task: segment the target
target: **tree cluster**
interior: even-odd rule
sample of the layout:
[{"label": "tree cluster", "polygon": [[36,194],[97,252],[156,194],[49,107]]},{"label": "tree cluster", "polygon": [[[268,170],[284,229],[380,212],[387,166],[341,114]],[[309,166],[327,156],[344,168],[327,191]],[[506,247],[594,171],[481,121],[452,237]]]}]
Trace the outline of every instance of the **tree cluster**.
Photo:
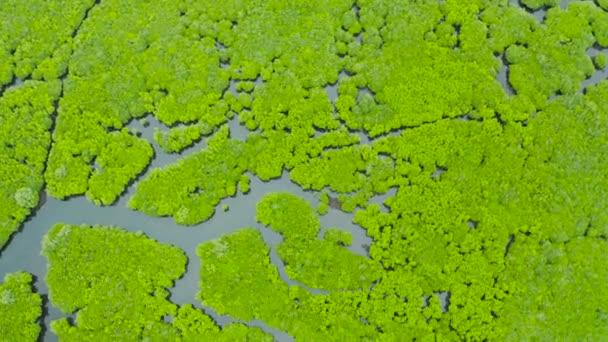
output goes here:
[{"label": "tree cluster", "polygon": [[43,182],[42,175],[51,142],[50,132],[54,110],[53,103],[60,94],[60,82],[48,82],[28,80],[19,86],[7,90],[0,99],[0,197],[2,201],[0,208],[0,250],[25,219],[38,204]]},{"label": "tree cluster", "polygon": [[238,186],[247,191],[248,179],[242,177],[243,173],[247,168],[247,149],[244,143],[237,140],[229,139],[229,131],[227,126],[223,126],[218,132],[208,139],[206,148],[196,152],[182,159],[176,164],[168,166],[163,169],[154,169],[144,180],[137,184],[137,193],[129,200],[129,208],[155,216],[164,216],[171,215],[178,224],[196,224],[206,220],[212,216],[221,199],[235,195]]},{"label": "tree cluster", "polygon": [[4,279],[4,282],[0,284],[0,340],[5,341],[38,341],[41,330],[38,321],[42,314],[42,301],[41,296],[33,291],[32,286],[32,275],[28,273],[18,272],[7,274]]},{"label": "tree cluster", "polygon": [[366,325],[354,315],[354,311],[349,302],[354,296],[352,292],[337,291],[329,295],[313,295],[298,285],[289,287],[280,278],[276,266],[271,263],[269,257],[269,250],[259,232],[252,228],[244,228],[232,234],[201,244],[197,251],[202,263],[199,299],[206,305],[211,306],[221,314],[227,314],[237,319],[247,321],[255,318],[265,322],[270,326],[288,332],[298,340],[333,341],[348,339],[369,339],[379,336],[374,328]]},{"label": "tree cluster", "polygon": [[[150,171],[137,185],[128,207],[155,216],[171,216],[180,224],[196,224],[210,218],[223,198],[250,191],[250,174],[268,182],[285,174],[303,189],[322,193],[319,214],[339,205],[372,239],[368,258],[347,251],[352,235],[330,228],[321,239],[319,217],[307,201],[286,193],[269,194],[258,203],[257,220],[284,236],[276,251],[289,277],[303,286],[289,286],[282,281],[259,232],[249,228],[200,245],[202,302],[243,322],[256,318],[301,340],[457,340],[606,340],[607,313],[606,268],[608,206],[605,171],[608,167],[608,80],[587,86],[586,81],[606,64],[605,50],[608,46],[608,1],[573,1],[563,10],[555,0],[522,0],[523,9],[504,0],[436,1],[356,0],[272,1],[79,1],[69,6],[38,0],[26,5],[10,0],[0,4],[0,80],[0,245],[4,245],[37,204],[41,187],[57,198],[83,194],[99,205],[113,204],[127,185],[145,170],[154,154],[151,144],[123,127],[150,112],[168,127],[154,137],[164,150],[177,153],[207,134],[206,147],[162,168]],[[177,249],[116,229],[58,225],[49,232],[42,249],[49,260],[50,299],[65,312],[78,310],[76,326],[64,319],[53,323],[53,331],[67,339],[115,339],[124,336],[164,339],[269,339],[262,331],[235,324],[220,330],[200,311],[188,306],[178,308],[167,300],[166,288],[184,272],[185,256]],[[244,140],[233,137],[225,121],[235,116],[251,132]],[[395,190],[381,205],[371,203],[372,197],[386,193]],[[546,18],[537,21],[532,10],[546,9]],[[162,315],[173,315],[173,324],[161,322]],[[310,288],[325,290],[325,294],[311,294]]]},{"label": "tree cluster", "polygon": [[[133,341],[149,340],[160,341],[197,341],[201,339],[210,339],[222,341],[241,340],[268,340],[269,336],[257,328],[249,328],[240,324],[231,324],[221,329],[206,314],[190,305],[179,307],[168,300],[169,293],[167,289],[173,287],[173,282],[184,274],[187,256],[179,248],[159,243],[140,233],[132,233],[115,227],[57,224],[51,228],[42,243],[42,253],[48,260],[48,273],[46,279],[49,289],[49,300],[64,313],[76,313],[75,322],[70,322],[65,318],[51,322],[51,330],[62,340],[110,340]],[[162,320],[167,315],[174,317],[170,324]]]}]

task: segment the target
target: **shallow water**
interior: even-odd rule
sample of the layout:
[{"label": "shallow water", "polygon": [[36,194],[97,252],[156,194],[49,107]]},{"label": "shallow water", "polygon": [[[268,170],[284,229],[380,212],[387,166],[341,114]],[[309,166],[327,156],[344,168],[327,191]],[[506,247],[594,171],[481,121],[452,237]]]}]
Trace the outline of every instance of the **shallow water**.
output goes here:
[{"label": "shallow water", "polygon": [[[584,92],[588,86],[596,84],[603,80],[608,78],[608,66],[603,67],[605,68],[600,69],[596,69],[592,76],[584,80],[583,81],[579,90],[580,92]],[[596,46],[587,50],[587,54],[592,57],[594,57],[599,54],[604,54],[608,55],[608,48],[603,49]]]},{"label": "shallow water", "polygon": [[502,85],[504,90],[507,95],[511,96],[515,95],[515,92],[512,86],[509,82],[508,80],[509,72],[509,66],[504,53],[500,55],[500,56],[502,63],[501,67],[496,77],[496,80]]},{"label": "shallow water", "polygon": [[[34,287],[45,299],[48,294],[48,289],[44,281],[46,274],[46,259],[40,255],[40,242],[50,227],[59,222],[75,224],[118,226],[130,231],[142,231],[149,237],[160,242],[178,246],[185,252],[189,260],[185,274],[170,291],[170,300],[178,305],[191,304],[202,309],[220,325],[236,321],[227,315],[218,315],[211,307],[205,307],[196,299],[200,269],[200,262],[195,250],[199,244],[246,227],[253,227],[260,230],[265,241],[271,248],[270,259],[278,269],[281,278],[289,284],[303,285],[287,276],[283,265],[276,253],[276,245],[282,240],[281,235],[255,222],[255,206],[267,192],[287,191],[306,199],[315,208],[319,199],[311,192],[304,191],[290,180],[286,171],[280,179],[264,182],[251,175],[251,192],[246,195],[238,194],[221,202],[218,208],[223,204],[229,205],[229,211],[218,210],[211,219],[198,225],[186,227],[177,225],[170,217],[153,217],[128,209],[125,204],[136,189],[132,184],[114,206],[99,207],[87,201],[84,196],[75,197],[63,202],[48,196],[45,204],[25,222],[21,231],[13,236],[12,240],[0,254],[0,280],[7,273],[22,271],[32,273],[35,277]],[[320,238],[327,228],[336,227],[349,231],[353,236],[353,244],[347,248],[358,255],[367,255],[366,247],[373,243],[363,229],[352,223],[353,214],[331,209],[326,215],[321,216],[322,228],[319,234]],[[181,158],[205,147],[204,139],[178,154],[165,154],[153,138],[154,128],[167,129],[152,116],[148,115],[149,126],[144,127],[139,120],[134,120],[126,126],[138,130],[152,145],[156,154],[147,170],[172,164]],[[48,330],[50,321],[71,316],[62,313],[46,300],[43,333],[41,337],[43,341],[56,341],[57,337]],[[259,320],[244,323],[250,326],[256,326],[272,334],[280,341],[293,341],[292,337],[285,333],[269,327]],[[249,132],[235,117],[228,122],[232,138],[243,140]],[[595,72],[593,76],[583,82],[581,90],[608,77],[608,67]],[[508,70],[505,64],[496,77],[510,96],[514,93],[507,81]],[[372,197],[372,203],[382,204],[387,197],[394,196],[396,189],[391,189],[386,195]],[[337,96],[337,83],[325,88],[332,102]],[[447,311],[449,304],[449,293],[439,293],[443,309]],[[546,10],[542,9],[532,13],[540,21],[544,20]],[[362,143],[369,144],[371,140],[364,133],[358,132]],[[229,91],[236,92],[235,83],[231,82]],[[565,8],[570,1],[563,0],[560,7]],[[318,289],[308,289],[314,293],[325,293]],[[599,52],[592,49],[588,52],[592,56]],[[21,82],[17,80],[12,86],[18,86]],[[262,83],[259,78],[255,84]],[[510,2],[519,4],[518,0]],[[144,179],[145,174],[138,178]]]},{"label": "shallow water", "polygon": [[[282,279],[289,284],[303,285],[289,278],[285,272],[284,266],[276,254],[275,247],[282,239],[281,235],[256,222],[256,205],[267,192],[287,191],[306,199],[315,208],[318,204],[318,198],[311,192],[304,191],[297,185],[291,182],[286,171],[280,179],[268,182],[264,182],[251,174],[251,191],[247,195],[239,194],[221,201],[218,209],[225,203],[229,208],[228,212],[218,210],[210,220],[194,226],[179,226],[169,217],[153,217],[127,209],[128,198],[135,192],[135,185],[129,186],[125,194],[112,206],[100,207],[90,202],[83,196],[74,197],[64,201],[49,196],[39,210],[26,221],[21,232],[15,235],[0,256],[0,277],[12,272],[21,271],[32,273],[36,278],[34,285],[38,293],[44,296],[48,296],[48,289],[44,281],[46,274],[46,259],[40,255],[40,242],[50,227],[57,223],[82,224],[110,226],[117,226],[133,232],[141,230],[149,237],[160,242],[180,247],[186,254],[189,260],[185,275],[175,282],[175,286],[170,291],[170,300],[178,305],[191,304],[202,309],[221,325],[235,321],[231,317],[218,315],[212,308],[204,307],[196,299],[200,270],[200,260],[196,254],[196,249],[199,244],[246,227],[253,227],[260,230],[264,239],[271,249],[271,260],[278,269]],[[353,243],[349,248],[352,252],[362,255],[367,255],[364,245],[371,245],[371,240],[362,229],[352,223],[352,214],[331,210],[321,218],[323,228],[321,234],[329,227],[337,227],[351,232],[353,236]],[[180,154],[165,154],[153,140],[154,129],[163,127],[154,117],[148,116],[149,127],[144,127],[139,120],[132,121],[128,126],[142,132],[141,136],[151,142],[156,154],[147,170],[171,164],[181,158],[204,147],[204,140],[185,150]],[[248,326],[257,326],[272,334],[280,341],[294,340],[287,334],[267,326],[260,321],[245,322]],[[229,123],[232,138],[243,139],[248,131],[234,118]],[[67,317],[51,304],[47,302],[48,315],[45,316],[44,323],[48,327],[51,320]],[[46,329],[43,336],[43,341],[56,341],[56,336]],[[314,293],[325,293],[318,289],[309,289]]]}]

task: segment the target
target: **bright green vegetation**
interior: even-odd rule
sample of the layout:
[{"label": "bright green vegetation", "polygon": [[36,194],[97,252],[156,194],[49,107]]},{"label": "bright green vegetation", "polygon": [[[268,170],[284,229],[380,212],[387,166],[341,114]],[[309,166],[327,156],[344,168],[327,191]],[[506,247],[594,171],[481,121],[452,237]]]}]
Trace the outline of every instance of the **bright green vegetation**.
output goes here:
[{"label": "bright green vegetation", "polygon": [[[307,88],[319,87],[336,80],[341,64],[333,38],[336,31],[340,29],[342,15],[352,7],[352,1],[342,0],[330,1],[318,0],[303,2],[296,1],[286,2],[278,0],[268,1],[246,1],[232,0],[223,4],[204,2],[197,2],[188,7],[185,17],[188,26],[196,33],[213,37],[227,47],[226,56],[230,61],[230,71],[236,75],[238,79],[255,79],[259,73],[265,78],[273,72],[289,71],[296,78],[301,80],[303,86]],[[285,89],[284,93],[290,93],[289,89]]]},{"label": "bright green vegetation", "polygon": [[51,330],[62,339],[71,340],[81,340],[100,339],[105,340],[126,338],[137,340],[148,337],[162,336],[172,332],[169,325],[160,320],[165,315],[175,315],[178,307],[167,300],[168,293],[166,289],[185,271],[186,258],[183,252],[177,248],[158,243],[139,234],[125,232],[114,228],[79,226],[56,224],[47,234],[42,245],[42,253],[48,260],[48,272],[46,280],[49,287],[49,298],[54,305],[66,313],[77,313],[75,325],[70,324],[67,319],[52,322]]},{"label": "bright green vegetation", "polygon": [[273,227],[271,228],[280,233],[287,239],[310,240],[315,239],[321,227],[321,225],[318,217],[312,210],[305,200],[297,196],[286,193],[273,193],[265,196],[263,200],[258,203],[257,208],[257,220],[265,225]]},{"label": "bright green vegetation", "polygon": [[179,308],[177,315],[173,321],[173,326],[181,332],[183,341],[193,342],[206,340],[213,341],[224,341],[228,342],[235,341],[262,341],[269,342],[273,341],[272,336],[265,334],[260,328],[250,328],[242,324],[234,323],[225,325],[221,330],[210,317],[206,315],[201,311],[189,304]]},{"label": "bright green vegetation", "polygon": [[255,230],[251,228],[241,230],[237,233],[204,243],[198,247],[197,253],[202,259],[201,277],[202,277],[200,298],[204,304],[213,307],[221,314],[229,314],[235,318],[248,321],[257,317],[263,320],[269,319],[276,320],[280,313],[289,311],[296,306],[287,296],[287,286],[278,277],[278,272],[275,266],[271,264],[268,256],[269,251],[260,234]]},{"label": "bright green vegetation", "polygon": [[[202,338],[226,341],[250,339],[263,340],[269,338],[258,328],[251,329],[239,324],[231,324],[220,330],[208,316],[190,305],[179,307],[168,300],[168,289],[185,271],[186,257],[181,249],[159,243],[139,233],[131,233],[118,228],[96,226],[56,224],[45,237],[42,246],[42,253],[48,260],[48,271],[47,280],[50,301],[65,313],[76,313],[75,325],[64,318],[51,323],[51,330],[63,340],[180,341],[198,341]],[[162,318],[168,315],[173,316],[173,324],[165,323]]]},{"label": "bright green vegetation", "polygon": [[[569,341],[579,340],[584,337],[590,340],[604,340],[608,334],[608,297],[604,291],[597,291],[606,287],[606,274],[598,271],[597,266],[605,263],[604,255],[608,252],[608,248],[604,239],[586,239],[581,237],[570,240],[567,244],[548,241],[539,242],[526,237],[513,244],[512,255],[508,261],[505,278],[518,278],[517,285],[513,292],[513,299],[504,303],[504,318],[512,317],[501,321],[513,340],[518,340],[536,338],[540,340],[560,339]],[[580,324],[580,322],[594,322],[591,324]],[[529,258],[530,253],[536,257]]]},{"label": "bright green vegetation", "polygon": [[351,233],[335,228],[330,228],[325,231],[324,238],[325,240],[329,241],[346,246],[350,246],[352,243],[353,238],[352,237]]},{"label": "bright green vegetation", "polygon": [[243,142],[237,140],[229,139],[227,126],[223,126],[216,134],[207,141],[208,147],[180,160],[177,164],[160,169],[153,170],[147,178],[138,184],[137,192],[131,199],[129,203],[130,208],[155,216],[172,215],[177,223],[184,224],[195,224],[206,220],[214,214],[216,205],[224,198],[235,195],[237,188],[237,183],[244,179],[241,175],[246,170],[248,150]]},{"label": "bright green vegetation", "polygon": [[319,202],[317,209],[317,213],[321,215],[322,215],[326,214],[329,210],[330,206],[329,205],[330,201],[329,194],[325,191],[324,191],[320,193]]},{"label": "bright green vegetation", "polygon": [[0,284],[0,341],[37,341],[41,330],[38,320],[42,314],[42,300],[39,294],[32,291],[32,275],[28,273],[17,272],[6,275],[2,284]]},{"label": "bright green vegetation", "polygon": [[202,277],[200,298],[204,304],[214,307],[220,314],[229,314],[233,317],[245,321],[257,318],[271,326],[288,332],[297,339],[321,341],[369,339],[376,332],[373,327],[366,325],[353,314],[355,309],[348,305],[353,296],[350,292],[337,292],[333,295],[311,295],[308,291],[296,286],[288,287],[279,277],[278,271],[269,258],[269,250],[258,231],[252,228],[246,228],[216,240],[210,241],[200,245],[197,251],[202,260],[201,277]]},{"label": "bright green vegetation", "polygon": [[258,205],[257,219],[283,235],[284,239],[277,247],[277,253],[286,266],[286,271],[289,277],[300,281],[311,288],[321,288],[329,290],[340,289],[357,289],[369,287],[372,282],[380,278],[381,272],[379,265],[366,258],[354,254],[330,240],[316,239],[320,226],[319,219],[314,210],[308,203],[296,196],[288,193],[267,194]]},{"label": "bright green vegetation", "polygon": [[[398,340],[404,337],[419,340],[513,341],[604,340],[608,338],[607,262],[608,200],[605,174],[608,167],[608,81],[583,87],[583,82],[605,66],[608,44],[608,0],[572,2],[563,10],[556,0],[521,0],[526,9],[547,9],[544,21],[504,0],[443,1],[335,0],[120,1],[29,1],[27,6],[15,0],[0,3],[0,219],[0,246],[4,245],[37,205],[42,187],[58,199],[83,194],[97,205],[111,205],[146,168],[155,152],[150,143],[124,126],[153,114],[164,126],[153,137],[165,152],[180,152],[201,139],[205,147],[165,167],[148,171],[138,183],[128,207],[153,216],[171,216],[178,224],[193,225],[209,219],[227,197],[242,196],[251,190],[250,176],[269,181],[285,175],[304,189],[321,195],[316,211],[307,201],[287,193],[269,194],[258,203],[257,220],[284,237],[276,249],[288,276],[302,286],[287,286],[269,257],[270,250],[257,230],[249,228],[200,245],[202,302],[243,322],[257,318],[304,341]],[[76,326],[63,319],[53,324],[53,331],[67,339],[103,339],[131,333],[140,338],[255,340],[270,338],[261,331],[237,324],[219,329],[201,310],[168,302],[166,289],[184,272],[185,257],[182,251],[118,229],[58,225],[51,230],[42,250],[49,259],[51,300],[67,313],[78,309]],[[352,236],[338,227],[321,233],[320,215],[336,209],[353,214],[353,219],[373,240],[367,257],[349,252]],[[226,121],[235,118],[251,132],[237,140]],[[382,208],[370,200],[393,190]],[[338,99],[329,99],[330,85],[337,88]],[[162,323],[164,315],[172,315],[173,323]],[[324,289],[327,294],[311,294],[310,289]],[[496,80],[506,74],[509,85]]]},{"label": "bright green vegetation", "polygon": [[0,197],[2,201],[0,208],[0,250],[34,208],[38,205],[40,192],[43,186],[43,173],[48,152],[51,141],[50,130],[52,126],[52,115],[54,111],[54,102],[59,96],[61,87],[59,81],[45,82],[32,80],[26,82],[18,87],[7,89],[0,99]]},{"label": "bright green vegetation", "polygon": [[164,151],[170,153],[175,152],[179,152],[201,138],[202,135],[210,134],[210,126],[206,126],[203,124],[198,124],[196,125],[192,125],[180,126],[173,128],[167,132],[162,131],[157,129],[154,134],[154,138]]},{"label": "bright green vegetation", "polygon": [[60,4],[43,0],[34,0],[26,3],[18,0],[7,0],[0,4],[0,48],[0,54],[2,62],[0,66],[0,86],[10,83],[14,75],[21,80],[31,76],[35,79],[53,80],[65,73],[73,41],[71,37],[83,19],[86,9],[93,5],[94,0],[78,0],[70,2],[70,6],[64,6]]},{"label": "bright green vegetation", "polygon": [[544,6],[555,7],[560,5],[560,0],[524,0],[520,2],[528,8],[532,9],[533,10],[537,10]]},{"label": "bright green vegetation", "polygon": [[[289,332],[297,338],[301,335],[316,340],[333,340],[379,338],[378,330],[383,331],[383,339],[392,340],[403,334],[424,339],[435,336],[450,340],[496,338],[502,340],[519,340],[534,337],[544,340],[558,339],[575,340],[584,335],[596,340],[606,336],[607,297],[597,290],[608,278],[592,266],[601,264],[608,247],[603,239],[574,238],[567,243],[559,243],[552,239],[538,241],[538,231],[531,227],[509,244],[507,235],[502,239],[480,222],[472,229],[463,221],[460,229],[441,234],[441,226],[429,231],[392,230],[395,225],[388,225],[378,230],[380,222],[387,222],[387,214],[378,212],[376,205],[356,217],[375,238],[370,260],[352,254],[335,243],[314,238],[320,226],[312,208],[302,199],[287,193],[267,194],[258,206],[258,219],[284,235],[284,241],[276,248],[289,277],[309,286],[330,290],[328,295],[313,295],[299,286],[289,287],[279,279],[277,270],[269,260],[269,251],[257,230],[248,228],[201,245],[197,251],[203,263],[200,295],[203,303],[242,320],[260,319],[275,327]],[[574,329],[554,329],[554,324],[579,326],[581,316],[593,324]],[[438,292],[450,292],[448,312],[443,312]],[[409,203],[411,210],[423,210],[424,216],[433,215],[432,211],[422,209],[427,204],[423,199],[420,204]],[[308,326],[310,320],[325,323],[321,332]],[[348,239],[338,229],[329,229],[326,235]],[[591,252],[595,259],[578,258],[586,250]],[[447,202],[444,207],[448,212],[456,209]],[[579,303],[580,294],[591,300]],[[386,265],[381,274],[376,263]],[[582,294],[580,287],[582,281],[586,286]],[[453,228],[456,222],[445,222]]]},{"label": "bright green vegetation", "polygon": [[[153,152],[149,143],[120,128],[132,119],[140,117],[147,112],[154,112],[158,119],[167,124],[173,124],[180,120],[186,122],[199,121],[213,127],[225,121],[226,106],[216,103],[228,81],[228,74],[219,68],[219,54],[212,39],[193,40],[182,34],[179,13],[181,4],[170,1],[149,3],[139,2],[104,1],[92,8],[74,40],[74,51],[69,64],[69,72],[64,83],[64,94],[59,104],[59,114],[46,174],[49,192],[59,198],[85,193],[94,203],[112,204],[128,183],[142,171],[149,162]],[[170,150],[176,150],[173,139],[169,139]],[[189,81],[184,83],[186,74]]]},{"label": "bright green vegetation", "polygon": [[605,68],[608,63],[608,56],[605,54],[599,54],[595,56],[594,61],[595,64],[598,69],[601,69]]}]

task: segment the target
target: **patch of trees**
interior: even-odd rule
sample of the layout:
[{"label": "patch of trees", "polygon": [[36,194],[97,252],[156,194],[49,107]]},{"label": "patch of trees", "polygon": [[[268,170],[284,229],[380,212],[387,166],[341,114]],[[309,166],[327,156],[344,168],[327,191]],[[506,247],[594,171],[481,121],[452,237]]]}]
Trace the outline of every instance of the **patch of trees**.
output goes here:
[{"label": "patch of trees", "polygon": [[[197,251],[203,261],[200,299],[205,303],[242,321],[257,318],[302,340],[394,340],[406,336],[422,340],[605,339],[607,291],[598,291],[607,280],[604,273],[608,220],[605,184],[608,82],[604,80],[581,91],[582,82],[607,64],[603,53],[592,59],[587,50],[608,48],[607,1],[572,1],[564,11],[552,0],[523,0],[529,10],[547,6],[544,22],[506,1],[446,1],[400,2],[381,0],[299,2],[269,1],[131,2],[87,0],[67,7],[35,2],[26,9],[12,1],[0,4],[0,20],[7,33],[0,37],[0,84],[31,77],[22,84],[3,89],[0,101],[0,244],[4,244],[36,205],[44,181],[50,194],[60,199],[84,193],[94,204],[109,205],[146,168],[154,152],[149,143],[123,128],[128,121],[151,113],[170,128],[154,137],[164,150],[176,153],[207,134],[207,147],[146,176],[129,202],[130,208],[155,216],[172,216],[179,224],[196,224],[210,218],[223,198],[250,191],[249,173],[267,182],[286,174],[304,189],[322,193],[318,213],[340,206],[373,239],[367,259],[345,249],[353,237],[331,228],[321,239],[319,218],[309,203],[290,194],[269,194],[258,203],[258,221],[284,236],[276,251],[289,277],[303,285],[289,286],[281,281],[259,232],[250,228],[201,245]],[[105,328],[126,336],[195,339],[202,337],[267,339],[261,331],[236,324],[220,329],[193,307],[178,308],[166,299],[166,287],[183,272],[183,252],[116,230],[62,225],[52,229],[42,250],[49,259],[49,282],[54,303],[68,312],[79,310],[76,326],[63,319],[52,326],[61,337],[111,339]],[[251,132],[244,140],[233,139],[225,122],[234,116]],[[507,94],[495,77],[505,71],[514,95]],[[382,209],[370,199],[395,188]],[[57,118],[51,141],[52,115],[58,98]],[[326,86],[337,87],[338,99],[330,99]],[[174,316],[174,325],[160,321],[165,313]],[[326,294],[311,294],[305,287],[326,290]],[[363,145],[361,134],[373,139]],[[138,262],[124,262],[124,254]],[[448,294],[444,304],[438,294]]]},{"label": "patch of trees", "polygon": [[4,282],[0,284],[0,333],[3,340],[34,341],[38,341],[41,329],[38,321],[42,314],[42,300],[40,295],[33,291],[32,286],[33,279],[31,274],[22,272],[8,273],[4,278]]},{"label": "patch of trees", "polygon": [[51,141],[50,130],[52,126],[52,118],[54,111],[53,103],[59,95],[61,86],[58,81],[48,82],[28,80],[19,86],[7,90],[0,99],[0,197],[2,201],[0,208],[0,250],[4,246],[10,237],[38,204],[39,200],[39,194],[43,185],[42,175]]},{"label": "patch of trees", "polygon": [[298,285],[289,287],[279,277],[278,269],[269,260],[269,250],[258,231],[252,228],[244,228],[232,234],[226,235],[219,239],[206,242],[199,246],[197,252],[202,261],[199,299],[206,305],[211,306],[221,314],[228,314],[237,319],[247,321],[258,318],[272,327],[288,332],[297,339],[324,340],[333,340],[338,337],[352,339],[368,339],[379,336],[374,328],[366,325],[354,315],[355,308],[348,305],[354,294],[348,292],[336,292],[331,295],[313,295]]},{"label": "patch of trees", "polygon": [[224,198],[235,195],[240,183],[241,190],[247,190],[248,179],[242,177],[248,162],[246,145],[241,141],[229,139],[229,131],[227,126],[223,126],[220,130],[207,141],[207,148],[179,160],[177,164],[168,166],[163,169],[155,169],[142,181],[137,186],[137,193],[129,200],[129,207],[154,216],[162,216],[171,215],[178,224],[195,224],[206,220],[212,216],[215,211],[215,206]]},{"label": "patch of trees", "polygon": [[[51,331],[62,340],[112,340],[139,341],[143,340],[190,341],[209,339],[224,341],[253,339],[262,341],[271,338],[258,328],[250,328],[240,324],[230,324],[220,329],[207,314],[189,304],[179,307],[168,300],[169,293],[167,289],[173,286],[173,282],[182,276],[185,270],[186,257],[183,251],[176,247],[159,243],[138,232],[134,233],[115,227],[57,224],[47,233],[42,243],[42,254],[48,259],[48,273],[46,279],[49,289],[49,300],[65,314],[76,313],[74,323],[65,318],[51,322]],[[162,319],[166,316],[172,316],[172,323],[167,323]]]}]

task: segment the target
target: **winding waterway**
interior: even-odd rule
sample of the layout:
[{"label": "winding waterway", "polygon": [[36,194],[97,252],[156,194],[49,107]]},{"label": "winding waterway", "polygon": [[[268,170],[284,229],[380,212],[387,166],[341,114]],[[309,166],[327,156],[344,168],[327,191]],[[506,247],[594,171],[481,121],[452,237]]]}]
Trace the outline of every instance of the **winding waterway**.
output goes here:
[{"label": "winding waterway", "polygon": [[[29,272],[35,276],[34,288],[44,299],[44,326],[41,341],[56,341],[57,337],[47,329],[51,321],[67,316],[48,302],[48,289],[44,281],[46,274],[46,259],[40,255],[40,243],[49,228],[57,223],[117,226],[133,232],[142,231],[149,237],[160,242],[177,246],[185,252],[189,260],[185,274],[178,280],[170,291],[170,300],[178,305],[193,304],[214,318],[220,326],[235,321],[231,317],[217,314],[212,308],[203,306],[196,300],[200,269],[200,262],[195,250],[199,244],[246,227],[253,227],[260,230],[265,241],[271,248],[271,261],[278,268],[281,278],[289,284],[303,285],[289,278],[276,252],[276,245],[282,240],[280,235],[256,222],[255,207],[266,193],[278,191],[287,191],[306,199],[315,208],[319,199],[311,192],[305,191],[289,180],[289,176],[286,171],[280,179],[264,182],[251,175],[251,191],[246,195],[240,194],[222,201],[218,208],[225,204],[229,207],[228,211],[217,210],[211,219],[198,225],[185,227],[178,225],[169,217],[153,217],[128,209],[126,205],[130,197],[135,191],[135,185],[131,185],[115,205],[103,207],[95,206],[83,196],[74,197],[64,201],[47,196],[45,202],[24,224],[20,232],[14,235],[10,242],[0,254],[0,279],[8,273],[19,271]],[[178,154],[165,154],[153,138],[154,128],[167,129],[152,116],[148,115],[146,128],[139,120],[133,120],[127,127],[141,131],[141,137],[148,140],[156,152],[148,170],[172,164],[184,156],[204,148],[204,139]],[[319,237],[327,228],[334,227],[349,231],[353,236],[353,244],[348,247],[354,254],[367,255],[366,249],[372,242],[363,229],[352,223],[353,214],[331,209],[326,215],[321,216],[322,228]],[[259,327],[272,334],[280,341],[294,340],[288,334],[269,327],[260,321],[255,320],[244,324]],[[249,131],[234,118],[228,122],[232,138],[244,139]],[[510,96],[514,93],[507,80],[508,67],[505,63],[496,77]],[[581,92],[586,87],[608,77],[608,68],[604,68],[582,83]],[[326,90],[333,102],[337,96],[337,84],[327,86]],[[372,202],[380,204],[389,196],[394,196],[395,190],[391,189],[387,195],[374,197]],[[547,11],[543,9],[532,13],[541,22]],[[371,143],[365,134],[361,134],[361,143]],[[592,56],[600,52],[596,47],[587,52]],[[308,289],[314,293],[324,293],[317,289]],[[446,301],[446,294],[441,293],[442,301]],[[569,1],[562,1],[562,9]],[[229,90],[235,91],[233,83]]]},{"label": "winding waterway", "polygon": [[[114,205],[101,207],[90,202],[83,196],[73,197],[67,200],[59,200],[47,195],[44,204],[25,222],[21,231],[15,234],[0,256],[0,278],[9,273],[19,271],[29,272],[35,276],[34,286],[37,292],[43,296],[45,303],[44,329],[42,339],[46,341],[55,341],[57,337],[48,330],[50,321],[69,316],[62,313],[48,301],[48,289],[44,281],[46,274],[46,258],[40,255],[41,239],[54,224],[59,223],[116,226],[133,232],[142,231],[149,237],[160,242],[180,247],[186,254],[189,262],[185,273],[170,291],[170,300],[178,305],[191,304],[202,309],[216,320],[220,326],[234,321],[231,317],[218,315],[212,308],[202,306],[196,299],[200,270],[200,262],[196,252],[197,246],[206,241],[211,240],[245,227],[254,227],[260,230],[265,241],[271,248],[271,260],[278,269],[282,279],[289,284],[297,284],[306,287],[288,277],[275,249],[282,239],[281,235],[256,222],[256,205],[268,192],[287,191],[306,199],[315,208],[318,204],[318,198],[311,192],[305,191],[289,180],[289,176],[286,171],[280,179],[264,182],[251,174],[251,190],[247,195],[239,194],[224,200],[217,206],[228,205],[229,211],[218,210],[209,221],[193,226],[178,226],[171,217],[153,217],[128,209],[127,204],[128,200],[135,191],[135,185],[131,185]],[[353,236],[353,244],[348,247],[354,254],[367,255],[365,247],[370,245],[372,241],[361,228],[352,223],[352,214],[331,209],[327,214],[320,217],[323,228],[319,234],[321,237],[326,228],[337,227],[349,231]],[[128,126],[141,132],[141,136],[151,142],[156,154],[147,171],[173,163],[183,157],[204,147],[204,140],[187,149],[180,154],[165,154],[153,139],[154,129],[163,127],[154,117],[149,115],[147,128],[137,120],[132,121]],[[269,327],[260,321],[255,320],[244,324],[260,327],[275,336],[277,340],[284,341],[293,340],[288,334]],[[229,123],[232,138],[244,139],[248,131],[233,118]],[[323,293],[322,289],[308,289],[314,293]]]}]

